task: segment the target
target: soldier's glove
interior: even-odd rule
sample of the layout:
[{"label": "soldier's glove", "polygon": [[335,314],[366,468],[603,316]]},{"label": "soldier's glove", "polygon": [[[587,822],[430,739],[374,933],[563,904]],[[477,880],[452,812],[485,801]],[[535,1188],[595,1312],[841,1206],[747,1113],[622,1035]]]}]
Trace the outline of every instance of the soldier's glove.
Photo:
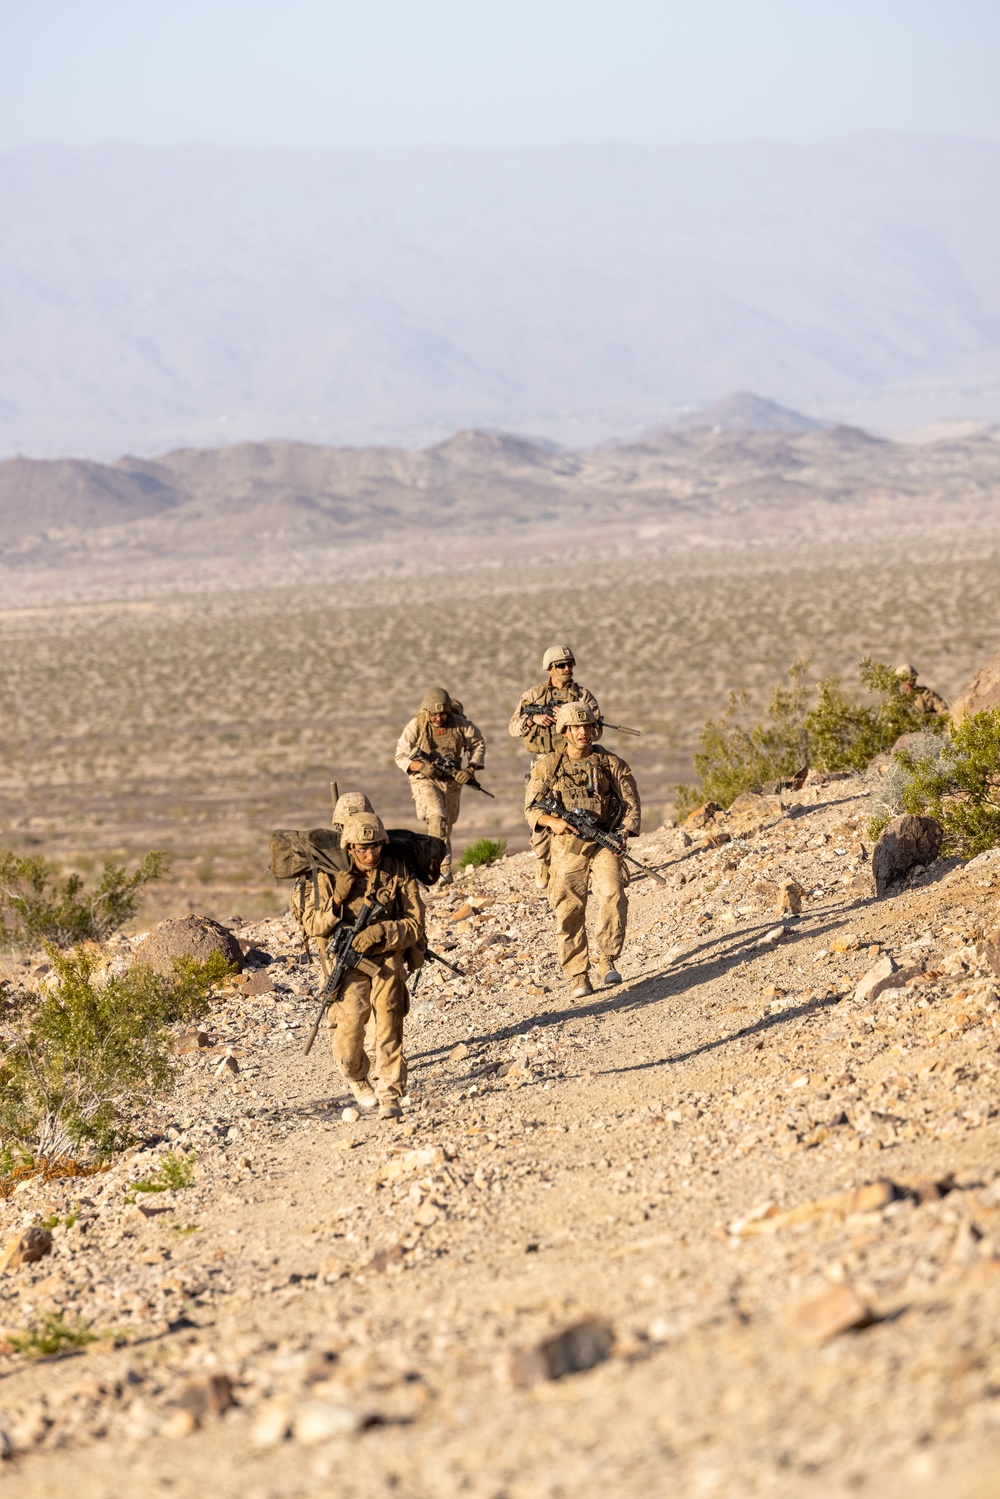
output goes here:
[{"label": "soldier's glove", "polygon": [[453,780],[455,784],[462,786],[466,784],[473,779],[476,773],[473,768],[465,768],[457,771],[454,775]]},{"label": "soldier's glove", "polygon": [[433,763],[421,760],[414,763],[418,766],[416,770],[411,769],[411,774],[417,777],[434,778],[436,768]]},{"label": "soldier's glove", "polygon": [[333,898],[335,903],[342,904],[349,897],[354,881],[354,871],[338,871],[335,875],[333,881]]},{"label": "soldier's glove", "polygon": [[385,926],[381,923],[373,923],[365,928],[352,939],[352,945],[356,953],[363,954],[369,952],[385,939]]}]

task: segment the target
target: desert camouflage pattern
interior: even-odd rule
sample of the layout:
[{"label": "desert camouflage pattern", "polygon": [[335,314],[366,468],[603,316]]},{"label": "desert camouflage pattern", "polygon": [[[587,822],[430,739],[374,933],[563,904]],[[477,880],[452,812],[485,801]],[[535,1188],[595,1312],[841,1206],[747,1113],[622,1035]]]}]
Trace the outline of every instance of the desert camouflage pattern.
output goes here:
[{"label": "desert camouflage pattern", "polygon": [[520,738],[527,752],[533,756],[549,754],[556,750],[560,741],[554,727],[544,727],[532,723],[533,716],[540,713],[551,713],[554,717],[562,703],[581,702],[590,707],[596,716],[600,717],[600,709],[596,699],[590,691],[574,681],[564,688],[556,689],[547,679],[526,690],[521,697],[508,725],[510,737]]}]

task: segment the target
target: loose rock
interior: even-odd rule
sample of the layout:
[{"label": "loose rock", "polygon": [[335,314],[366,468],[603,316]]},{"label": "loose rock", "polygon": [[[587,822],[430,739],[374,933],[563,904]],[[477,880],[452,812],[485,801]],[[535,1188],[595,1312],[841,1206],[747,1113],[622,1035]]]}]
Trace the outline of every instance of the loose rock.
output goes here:
[{"label": "loose rock", "polygon": [[806,1346],[817,1346],[843,1332],[868,1325],[872,1321],[871,1312],[848,1284],[832,1284],[817,1294],[793,1301],[785,1310],[786,1320],[794,1333]]},{"label": "loose rock", "polygon": [[539,1382],[559,1379],[568,1374],[586,1371],[609,1357],[614,1344],[614,1333],[609,1326],[588,1318],[531,1348],[516,1350],[511,1358],[508,1371],[509,1381],[516,1387],[523,1388]]},{"label": "loose rock", "polygon": [[38,1226],[30,1226],[9,1241],[0,1257],[0,1273],[19,1268],[38,1261],[51,1252],[52,1246],[52,1233]]},{"label": "loose rock", "polygon": [[243,968],[243,954],[238,941],[229,930],[210,918],[194,915],[162,921],[150,933],[135,951],[135,962],[152,968],[154,972],[169,977],[175,973],[174,959],[188,957],[202,963],[216,953],[221,953],[238,972]]},{"label": "loose rock", "polygon": [[937,820],[928,816],[903,815],[892,820],[879,837],[872,854],[872,872],[875,880],[876,894],[880,896],[892,882],[903,877],[918,865],[928,866],[938,857],[943,839],[943,830]]}]

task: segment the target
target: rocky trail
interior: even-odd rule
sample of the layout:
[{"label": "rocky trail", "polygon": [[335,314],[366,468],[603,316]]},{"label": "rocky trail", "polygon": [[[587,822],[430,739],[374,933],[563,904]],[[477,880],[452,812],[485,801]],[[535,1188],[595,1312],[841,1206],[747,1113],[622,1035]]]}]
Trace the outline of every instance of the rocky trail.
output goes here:
[{"label": "rocky trail", "polygon": [[[742,797],[731,812],[645,835],[635,847],[668,881],[634,880],[621,986],[573,1003],[555,965],[551,918],[526,854],[506,859],[429,898],[429,941],[468,971],[462,980],[431,964],[421,974],[408,1024],[411,1099],[401,1127],[353,1116],[324,1041],[302,1056],[317,984],[289,920],[229,924],[249,949],[247,969],[220,998],[203,1032],[178,1036],[179,1085],[140,1147],[92,1177],[22,1182],[1,1206],[3,1242],[43,1256],[19,1267],[11,1250],[0,1283],[0,1485],[12,1494],[114,1497],[125,1491],[265,1499],[317,1494],[538,1499],[574,1494],[982,1496],[996,1492],[992,1464],[1000,1433],[1000,1167],[997,1102],[999,851],[964,865],[941,860],[874,899],[863,781],[825,777],[781,797]],[[97,1336],[77,1352],[32,1361],[15,1340],[54,1317]],[[154,1179],[168,1153],[191,1163],[192,1185],[153,1193],[126,1189]]]}]

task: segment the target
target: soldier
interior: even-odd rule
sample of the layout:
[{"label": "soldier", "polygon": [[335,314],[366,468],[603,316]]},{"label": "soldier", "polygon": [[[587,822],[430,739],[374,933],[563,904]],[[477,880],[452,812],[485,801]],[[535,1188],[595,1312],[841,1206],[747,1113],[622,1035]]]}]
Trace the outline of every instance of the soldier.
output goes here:
[{"label": "soldier", "polygon": [[599,845],[580,841],[568,823],[557,816],[533,811],[531,805],[539,795],[553,795],[567,810],[588,809],[602,829],[634,837],[640,828],[640,803],[636,784],[629,766],[615,754],[594,743],[599,729],[596,713],[587,703],[563,704],[558,710],[555,727],[563,742],[556,751],[535,759],[526,793],[526,816],[533,830],[544,826],[551,838],[551,866],[547,888],[548,899],[556,917],[559,958],[575,999],[592,994],[586,926],[588,884],[596,901],[596,966],[605,986],[622,981],[615,964],[624,944],[627,913],[626,872],[619,856]]},{"label": "soldier", "polygon": [[[308,951],[308,940],[311,936],[316,942],[324,978],[328,972],[327,957],[327,942],[333,925],[332,902],[332,876],[337,871],[351,868],[348,853],[340,846],[339,839],[336,847],[324,847],[323,853],[327,868],[314,867],[311,874],[300,878],[293,889],[290,900],[290,911],[301,927]],[[348,792],[340,795],[333,810],[332,829],[339,836],[349,815],[363,812],[373,813],[373,808],[367,796],[360,792]]]},{"label": "soldier", "polygon": [[[365,898],[375,894],[388,909],[388,918],[365,927],[353,940],[353,948],[377,968],[373,976],[356,968],[348,969],[337,1000],[328,1011],[332,1051],[359,1105],[367,1110],[379,1103],[379,1118],[389,1120],[401,1117],[400,1101],[406,1088],[406,1065],[403,1054],[403,1022],[408,1009],[406,953],[424,948],[424,910],[417,883],[401,861],[383,849],[388,837],[381,819],[369,811],[348,816],[340,839],[350,861],[349,867],[332,878],[335,921],[355,922]],[[374,1055],[370,1060],[364,1048],[365,1028],[373,1011],[375,1018]]]},{"label": "soldier", "polygon": [[[578,701],[587,704],[599,719],[599,707],[592,693],[574,681],[575,657],[569,645],[553,645],[548,648],[543,657],[543,670],[547,672],[547,680],[528,689],[521,697],[509,724],[509,732],[512,737],[520,737],[534,764],[538,756],[553,753],[557,748],[555,725],[555,716],[561,704]],[[549,873],[550,839],[545,828],[537,828],[532,836],[531,845],[538,862],[536,884],[541,888],[545,888]]]},{"label": "soldier", "polygon": [[[443,840],[447,848],[441,866],[441,884],[452,881],[450,833],[459,816],[461,790],[485,764],[485,741],[479,729],[459,711],[461,705],[455,703],[443,688],[433,688],[423,696],[417,715],[405,726],[396,746],[395,763],[408,777],[417,815],[427,825],[430,835]],[[453,776],[445,772],[439,760],[442,755],[463,765]]]},{"label": "soldier", "polygon": [[950,713],[949,705],[941,696],[928,687],[918,685],[918,670],[908,662],[895,667],[894,675],[901,681],[901,691],[904,697],[911,700],[918,710],[928,716]]}]

